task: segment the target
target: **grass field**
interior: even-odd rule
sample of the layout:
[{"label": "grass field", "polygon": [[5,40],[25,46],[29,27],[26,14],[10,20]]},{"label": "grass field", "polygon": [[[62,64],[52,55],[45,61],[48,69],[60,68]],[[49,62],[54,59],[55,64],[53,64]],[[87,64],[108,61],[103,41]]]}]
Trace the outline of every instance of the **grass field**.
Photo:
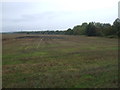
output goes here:
[{"label": "grass field", "polygon": [[2,80],[3,88],[15,88],[13,87],[20,88],[73,88],[113,88],[118,87],[118,40],[109,38],[97,37],[76,36],[62,35],[37,35],[13,34],[3,34],[2,45],[3,43],[2,54],[2,67],[3,69],[2,74],[3,72]]}]

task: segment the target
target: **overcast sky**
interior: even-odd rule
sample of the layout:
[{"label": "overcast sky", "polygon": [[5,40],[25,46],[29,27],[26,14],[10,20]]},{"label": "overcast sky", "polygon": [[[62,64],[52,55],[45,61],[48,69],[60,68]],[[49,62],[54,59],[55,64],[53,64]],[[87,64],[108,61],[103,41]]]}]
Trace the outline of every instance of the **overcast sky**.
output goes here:
[{"label": "overcast sky", "polygon": [[118,17],[118,1],[120,0],[39,0],[39,2],[2,2],[2,18],[1,17],[0,19],[2,19],[2,29],[3,32],[10,31],[21,31],[28,30],[65,30],[69,28],[73,28],[76,25],[80,25],[84,22],[92,22],[92,21],[104,23],[108,23],[112,24],[114,20]]}]

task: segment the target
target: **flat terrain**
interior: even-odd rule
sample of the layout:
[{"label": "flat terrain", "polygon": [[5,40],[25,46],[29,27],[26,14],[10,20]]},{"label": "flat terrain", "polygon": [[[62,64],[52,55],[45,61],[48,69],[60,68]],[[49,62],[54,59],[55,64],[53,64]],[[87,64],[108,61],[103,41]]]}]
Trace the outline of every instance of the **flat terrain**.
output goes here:
[{"label": "flat terrain", "polygon": [[2,60],[3,76],[2,80],[3,88],[14,88],[12,87],[21,88],[53,88],[64,88],[62,87],[67,88],[67,87],[72,88],[113,88],[118,87],[118,40],[109,38],[97,37],[76,36],[62,35],[40,35],[34,34],[30,35],[20,34],[3,34],[2,45],[3,43],[3,53]]}]

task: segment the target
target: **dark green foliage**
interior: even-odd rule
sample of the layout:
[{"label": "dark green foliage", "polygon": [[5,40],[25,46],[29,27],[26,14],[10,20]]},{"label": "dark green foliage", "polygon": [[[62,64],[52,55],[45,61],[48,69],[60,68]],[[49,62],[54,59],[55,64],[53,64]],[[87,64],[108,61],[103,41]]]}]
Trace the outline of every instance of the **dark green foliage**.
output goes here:
[{"label": "dark green foliage", "polygon": [[112,35],[114,32],[114,31],[111,25],[109,24],[103,24],[102,27],[102,32],[104,36]]},{"label": "dark green foliage", "polygon": [[96,28],[93,22],[91,23],[89,23],[86,29],[85,34],[88,36],[97,36],[97,33]]},{"label": "dark green foliage", "polygon": [[86,23],[82,23],[81,28],[81,34],[84,35],[85,35],[86,26],[87,28],[88,24]]},{"label": "dark green foliage", "polygon": [[73,26],[75,27],[71,30],[73,30],[73,35],[85,35],[85,31],[88,24],[86,23],[82,23],[82,25]]},{"label": "dark green foliage", "polygon": [[26,33],[29,34],[29,32]]},{"label": "dark green foliage", "polygon": [[75,26],[74,26],[73,30],[73,34],[76,35],[80,35],[81,33],[81,26],[79,25]]},{"label": "dark green foliage", "polygon": [[113,23],[113,28],[115,32],[118,36],[119,38],[120,36],[120,19],[118,17]]},{"label": "dark green foliage", "polygon": [[67,35],[72,35],[73,34],[73,30],[70,28],[64,33]]}]

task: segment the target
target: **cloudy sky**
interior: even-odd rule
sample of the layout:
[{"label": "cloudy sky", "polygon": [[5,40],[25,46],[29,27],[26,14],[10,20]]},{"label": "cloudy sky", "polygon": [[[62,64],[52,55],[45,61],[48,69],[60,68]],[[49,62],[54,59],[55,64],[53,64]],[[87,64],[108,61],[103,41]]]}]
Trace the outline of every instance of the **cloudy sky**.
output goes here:
[{"label": "cloudy sky", "polygon": [[[108,23],[112,24],[114,20],[118,17],[118,1],[120,0],[39,0],[39,2],[35,2],[34,0],[31,2],[27,2],[23,1],[25,2],[0,2],[2,3],[2,18],[1,17],[0,19],[2,19],[2,30],[4,32],[13,31],[38,30],[65,30],[69,28],[73,28],[76,25],[80,25],[84,22],[92,22],[92,21],[104,23]],[[16,0],[19,1],[21,0]]]}]

